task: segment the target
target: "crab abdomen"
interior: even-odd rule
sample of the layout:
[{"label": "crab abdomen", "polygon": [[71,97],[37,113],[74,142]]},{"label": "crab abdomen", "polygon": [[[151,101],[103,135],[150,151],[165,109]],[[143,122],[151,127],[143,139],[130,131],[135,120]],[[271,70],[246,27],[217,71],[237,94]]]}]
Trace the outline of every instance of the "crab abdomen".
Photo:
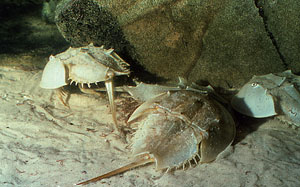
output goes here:
[{"label": "crab abdomen", "polygon": [[90,83],[94,83],[104,81],[106,80],[106,75],[109,68],[106,67],[100,64],[70,64],[69,67],[69,79],[77,83],[85,83],[89,84]]}]

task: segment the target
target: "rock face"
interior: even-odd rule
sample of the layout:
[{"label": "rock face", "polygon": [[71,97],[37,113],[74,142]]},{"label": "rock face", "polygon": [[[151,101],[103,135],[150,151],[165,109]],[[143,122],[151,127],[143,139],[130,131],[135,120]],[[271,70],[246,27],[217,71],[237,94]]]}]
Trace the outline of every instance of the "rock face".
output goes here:
[{"label": "rock face", "polygon": [[294,0],[287,0],[283,1],[277,0],[263,0],[265,1],[258,0],[257,4],[260,7],[262,12],[263,12],[268,31],[272,34],[273,40],[281,56],[282,60],[288,68],[297,73],[300,73],[300,44],[299,46],[300,38],[300,1]]},{"label": "rock face", "polygon": [[248,80],[254,75],[259,75],[265,73],[282,71],[285,68],[280,59],[265,30],[262,18],[260,17],[253,1],[229,1],[210,24],[206,34],[203,38],[203,50],[189,77],[190,80],[196,81],[198,78],[207,80],[213,85],[218,85],[225,88],[234,86],[235,87],[245,83]]},{"label": "rock face", "polygon": [[[289,68],[296,72],[300,70],[299,64],[295,60],[299,54],[294,55],[298,49],[295,43],[300,40],[299,28],[295,26],[289,34],[281,34],[278,38],[283,43],[278,42],[282,47],[277,48],[276,37],[272,39],[271,31],[262,12],[258,1],[246,1],[238,2],[234,0],[204,0],[200,1],[192,0],[159,0],[155,1],[145,0],[132,1],[126,0],[112,0],[108,1],[94,0],[62,0],[56,11],[56,23],[63,36],[74,46],[78,47],[92,42],[99,45],[104,44],[106,48],[113,47],[119,53],[129,57],[144,67],[147,71],[164,78],[174,80],[179,76],[183,76],[190,81],[199,82],[203,81],[208,82],[214,86],[225,88],[238,87],[246,82],[254,75],[266,74],[272,72],[280,72]],[[280,52],[281,49],[286,49],[293,44],[293,51]],[[269,11],[272,17],[276,21],[276,12]]]}]

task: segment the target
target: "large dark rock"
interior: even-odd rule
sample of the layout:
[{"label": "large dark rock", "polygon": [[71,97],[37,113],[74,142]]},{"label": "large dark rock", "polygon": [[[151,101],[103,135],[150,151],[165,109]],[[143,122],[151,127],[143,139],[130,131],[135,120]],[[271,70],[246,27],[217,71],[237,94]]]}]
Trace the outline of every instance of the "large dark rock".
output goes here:
[{"label": "large dark rock", "polygon": [[126,0],[97,1],[87,0],[63,0],[57,9],[56,22],[59,29],[65,38],[74,46],[86,45],[91,42],[108,47],[116,48],[117,52],[128,55],[152,73],[165,78],[175,80],[180,75],[191,81],[207,81],[213,85],[225,88],[240,86],[253,76],[273,72],[284,71],[287,67],[280,57],[279,53],[265,28],[265,23],[254,1],[216,0],[204,0],[200,1],[190,0],[160,0],[154,1],[140,0],[135,2]]},{"label": "large dark rock", "polygon": [[92,0],[62,0],[58,5],[56,11],[56,23],[60,31],[67,41],[69,41],[73,47],[78,47],[82,46],[87,45],[92,42],[96,45],[104,45],[107,47],[113,47],[116,51],[120,52],[128,43],[125,39],[123,35],[122,30],[119,25],[117,20],[107,8],[99,5],[98,3]]}]

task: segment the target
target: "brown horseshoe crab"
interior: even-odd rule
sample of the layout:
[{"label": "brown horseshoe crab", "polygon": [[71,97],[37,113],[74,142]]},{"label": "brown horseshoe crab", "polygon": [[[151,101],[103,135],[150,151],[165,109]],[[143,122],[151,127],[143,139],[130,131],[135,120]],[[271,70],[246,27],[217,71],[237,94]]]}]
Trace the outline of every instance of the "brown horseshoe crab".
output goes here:
[{"label": "brown horseshoe crab", "polygon": [[231,115],[220,103],[211,98],[209,94],[201,94],[197,92],[184,90],[172,92],[169,91],[162,93],[144,103],[136,109],[127,122],[137,124],[138,128],[133,138],[131,147],[135,160],[131,163],[125,166],[95,178],[76,184],[83,185],[98,181],[126,171],[135,167],[154,162],[157,170],[177,168],[182,167],[184,168],[187,164],[191,164],[192,159],[196,163],[212,162],[217,156],[231,144],[235,136],[235,125]]}]

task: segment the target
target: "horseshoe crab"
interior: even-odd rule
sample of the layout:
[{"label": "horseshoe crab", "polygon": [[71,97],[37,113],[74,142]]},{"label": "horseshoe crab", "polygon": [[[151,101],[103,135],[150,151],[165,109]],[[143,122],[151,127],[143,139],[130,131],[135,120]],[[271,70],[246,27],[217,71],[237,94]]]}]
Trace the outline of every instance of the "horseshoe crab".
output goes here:
[{"label": "horseshoe crab", "polygon": [[157,170],[178,168],[182,167],[184,169],[187,164],[191,165],[191,162],[200,163],[210,162],[216,159],[217,156],[231,144],[235,136],[235,125],[231,115],[223,106],[215,100],[211,98],[209,94],[201,94],[197,92],[185,90],[171,91],[162,93],[148,100],[138,107],[129,118],[128,123],[137,126],[137,130],[133,138],[131,147],[134,158],[133,162],[125,166],[95,178],[76,184],[83,185],[95,182],[112,176],[142,165],[149,163],[154,163]]},{"label": "horseshoe crab", "polygon": [[231,103],[233,108],[237,111],[245,115],[256,118],[263,118],[273,116],[277,116],[281,120],[290,124],[300,127],[300,92],[299,94],[300,86],[300,76],[295,75],[289,70],[284,72],[275,74],[270,74],[259,76],[253,76],[253,78],[241,88],[239,92],[233,97]]},{"label": "horseshoe crab", "polygon": [[105,81],[105,84],[109,99],[112,114],[114,123],[117,129],[118,129],[116,117],[116,110],[114,101],[113,88],[113,79],[115,76],[126,75],[128,76],[130,72],[128,68],[129,64],[122,59],[111,49],[106,49],[105,50],[103,46],[99,47],[95,47],[92,43],[87,46],[76,48],[71,47],[66,51],[61,53],[54,56],[50,55],[48,63],[45,66],[40,84],[40,87],[47,89],[57,89],[69,84],[75,83],[76,85],[79,84],[79,88],[84,92],[91,92],[84,88],[85,83],[90,88],[92,84],[96,84],[99,82]]}]

